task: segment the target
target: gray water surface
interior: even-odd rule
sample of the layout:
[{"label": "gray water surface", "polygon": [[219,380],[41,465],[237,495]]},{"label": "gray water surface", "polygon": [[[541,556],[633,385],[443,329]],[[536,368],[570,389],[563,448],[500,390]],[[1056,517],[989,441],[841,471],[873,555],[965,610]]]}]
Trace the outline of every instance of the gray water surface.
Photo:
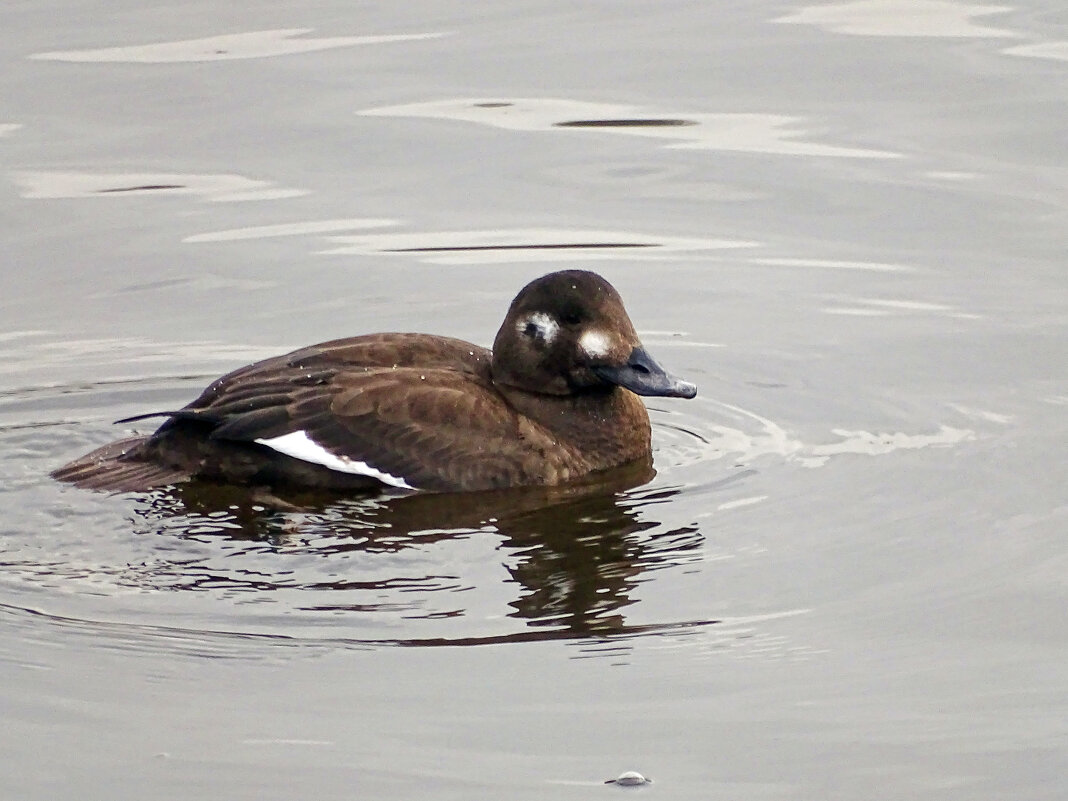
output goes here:
[{"label": "gray water surface", "polygon": [[[1063,799],[1068,793],[1068,548],[1068,160],[1068,27],[1052,0],[996,7],[944,0],[863,0],[844,4],[639,2],[355,5],[342,2],[146,5],[142,3],[18,3],[0,11],[0,211],[4,234],[0,326],[0,766],[3,798],[219,798],[580,799],[632,792],[682,799]],[[132,429],[111,420],[190,401],[210,379],[244,363],[311,342],[381,330],[428,331],[490,344],[512,296],[530,278],[564,266],[598,270],[619,289],[650,353],[699,387],[698,399],[651,401],[657,476],[619,475],[600,488],[469,497],[336,499],[278,512],[237,491],[199,486],[113,497],[54,484],[47,471]],[[603,784],[627,770],[655,780],[642,788]]]}]

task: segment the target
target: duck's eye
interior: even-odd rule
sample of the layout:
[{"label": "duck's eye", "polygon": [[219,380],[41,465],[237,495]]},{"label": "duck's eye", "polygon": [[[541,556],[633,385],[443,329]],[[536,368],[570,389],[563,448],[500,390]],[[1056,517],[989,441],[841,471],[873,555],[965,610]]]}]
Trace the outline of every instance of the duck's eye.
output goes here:
[{"label": "duck's eye", "polygon": [[576,325],[582,322],[584,318],[580,310],[573,308],[569,309],[566,309],[561,313],[560,318],[563,323],[567,325]]}]

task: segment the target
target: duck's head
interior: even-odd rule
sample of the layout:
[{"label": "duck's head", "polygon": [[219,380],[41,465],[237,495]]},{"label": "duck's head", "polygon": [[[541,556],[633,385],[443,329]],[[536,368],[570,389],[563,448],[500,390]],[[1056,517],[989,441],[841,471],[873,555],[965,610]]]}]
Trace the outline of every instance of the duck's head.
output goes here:
[{"label": "duck's head", "polygon": [[652,358],[641,344],[618,293],[604,278],[590,271],[568,270],[549,274],[535,280],[522,289],[512,303],[494,342],[492,371],[494,382],[535,393],[560,396],[612,390],[617,385],[640,395],[691,398],[697,394],[696,386],[670,375]]}]

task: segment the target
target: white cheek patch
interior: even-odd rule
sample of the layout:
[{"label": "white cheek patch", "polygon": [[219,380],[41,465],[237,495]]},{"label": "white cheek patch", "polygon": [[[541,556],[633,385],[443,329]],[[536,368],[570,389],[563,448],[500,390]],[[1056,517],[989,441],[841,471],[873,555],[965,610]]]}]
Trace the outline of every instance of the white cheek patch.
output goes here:
[{"label": "white cheek patch", "polygon": [[365,462],[333,454],[314,441],[302,429],[295,432],[268,439],[256,439],[255,442],[287,456],[303,461],[323,466],[338,472],[371,477],[387,485],[403,489],[412,490],[416,489],[401,478],[379,470]]},{"label": "white cheek patch", "polygon": [[532,335],[528,329],[533,328],[533,335],[535,339],[548,345],[552,343],[559,331],[560,326],[556,319],[544,312],[535,312],[519,320],[517,324],[517,329],[521,335]]},{"label": "white cheek patch", "polygon": [[586,355],[591,358],[606,358],[610,353],[612,348],[611,338],[602,331],[595,329],[591,329],[584,332],[579,339],[579,346]]}]

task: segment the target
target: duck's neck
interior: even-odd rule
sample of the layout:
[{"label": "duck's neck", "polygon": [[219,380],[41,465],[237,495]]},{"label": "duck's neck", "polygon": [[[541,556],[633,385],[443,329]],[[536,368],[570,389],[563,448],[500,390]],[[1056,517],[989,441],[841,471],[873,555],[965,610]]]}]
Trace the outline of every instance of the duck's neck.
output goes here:
[{"label": "duck's neck", "polygon": [[605,469],[640,459],[649,459],[651,434],[649,417],[643,402],[633,392],[617,387],[605,391],[562,396],[542,395],[504,386],[497,386],[502,394],[520,414],[535,421],[550,431],[562,446],[570,446],[588,458],[592,469]]}]

